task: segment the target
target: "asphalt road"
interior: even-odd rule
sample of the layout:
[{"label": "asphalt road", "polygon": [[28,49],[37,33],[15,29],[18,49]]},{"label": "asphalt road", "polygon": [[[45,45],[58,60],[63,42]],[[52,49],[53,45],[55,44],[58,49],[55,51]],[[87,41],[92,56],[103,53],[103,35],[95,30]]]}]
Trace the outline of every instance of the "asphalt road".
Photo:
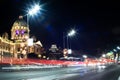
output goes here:
[{"label": "asphalt road", "polygon": [[101,69],[95,70],[91,72],[89,72],[81,76],[82,75],[77,75],[70,77],[65,78],[63,79],[64,78],[58,80],[120,80],[120,65],[112,65],[104,69]]},{"label": "asphalt road", "polygon": [[40,71],[42,70],[32,71],[27,71],[11,72],[0,72],[0,80],[119,80],[120,78],[119,79],[120,73],[120,65],[112,65],[104,69],[99,68],[95,69],[97,68],[94,69],[89,67],[90,68],[86,67],[78,67],[70,68],[52,69],[48,71],[47,70],[43,71],[45,70]]}]

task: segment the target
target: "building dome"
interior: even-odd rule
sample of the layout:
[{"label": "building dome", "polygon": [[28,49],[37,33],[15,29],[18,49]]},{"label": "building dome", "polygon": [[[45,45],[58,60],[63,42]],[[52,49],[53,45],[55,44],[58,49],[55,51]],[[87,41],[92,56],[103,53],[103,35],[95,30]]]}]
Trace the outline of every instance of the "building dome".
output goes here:
[{"label": "building dome", "polygon": [[19,16],[19,18],[14,22],[13,26],[19,25],[17,26],[21,27],[22,26],[27,27],[27,24],[25,20],[23,20],[23,16]]},{"label": "building dome", "polygon": [[29,36],[29,30],[30,32],[29,27],[26,26],[28,26],[26,22],[26,21],[23,20],[23,16],[19,16],[19,17],[13,24],[11,31],[11,39],[16,40],[25,40],[27,35],[28,38]]}]

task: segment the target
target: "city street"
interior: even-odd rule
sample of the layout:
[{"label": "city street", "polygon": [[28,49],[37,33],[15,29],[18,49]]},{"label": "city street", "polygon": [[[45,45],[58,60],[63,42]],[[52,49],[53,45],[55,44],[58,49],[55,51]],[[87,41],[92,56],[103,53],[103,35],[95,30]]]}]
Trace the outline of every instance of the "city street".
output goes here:
[{"label": "city street", "polygon": [[98,67],[100,68],[94,68],[88,67],[90,68],[85,67],[81,67],[67,68],[63,68],[53,69],[47,70],[43,69],[45,70],[29,71],[24,71],[8,72],[0,72],[0,80],[89,80],[87,79],[92,80],[120,80],[119,78],[120,74],[120,65],[113,65],[109,66],[104,69],[101,67],[102,68]]},{"label": "city street", "polygon": [[81,0],[68,0],[70,1],[64,0],[0,0],[0,28],[1,26],[0,35],[0,80],[120,80],[120,13],[120,9],[119,2],[109,2],[109,4],[101,1]]}]

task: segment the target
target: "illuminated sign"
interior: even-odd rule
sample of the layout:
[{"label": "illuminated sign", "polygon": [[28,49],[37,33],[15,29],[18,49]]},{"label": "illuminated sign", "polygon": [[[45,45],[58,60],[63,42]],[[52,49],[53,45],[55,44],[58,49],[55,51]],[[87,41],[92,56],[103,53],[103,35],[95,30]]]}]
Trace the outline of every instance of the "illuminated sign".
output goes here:
[{"label": "illuminated sign", "polygon": [[34,39],[30,38],[28,40],[28,46],[32,46],[33,44],[33,40]]}]

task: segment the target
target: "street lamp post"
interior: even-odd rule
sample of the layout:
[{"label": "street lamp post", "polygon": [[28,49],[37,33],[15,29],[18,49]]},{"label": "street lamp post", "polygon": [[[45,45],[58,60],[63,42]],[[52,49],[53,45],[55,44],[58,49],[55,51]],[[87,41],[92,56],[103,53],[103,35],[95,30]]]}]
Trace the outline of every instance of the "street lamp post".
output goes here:
[{"label": "street lamp post", "polygon": [[[34,5],[33,5],[31,9],[28,9],[27,14],[27,26],[29,29],[29,20],[30,16],[34,16],[35,15],[41,10],[41,6],[36,4]],[[29,34],[30,30],[28,33]],[[30,35],[28,35],[28,36],[29,36]]]},{"label": "street lamp post", "polygon": [[76,33],[76,32],[73,28],[67,35],[67,47],[68,49],[72,47],[70,47],[71,45],[69,47],[69,41],[70,43],[69,38],[70,37],[71,37],[75,35]]},{"label": "street lamp post", "polygon": [[66,48],[69,49],[69,45],[68,40],[69,42],[68,38],[68,34],[66,37]]},{"label": "street lamp post", "polygon": [[65,33],[63,31],[63,49],[65,49]]},{"label": "street lamp post", "polygon": [[118,45],[117,47],[117,51],[118,57],[117,61],[119,61],[120,59],[119,60],[120,56],[120,54],[119,50],[120,52],[120,47]]},{"label": "street lamp post", "polygon": [[29,24],[29,14],[27,14],[27,26],[29,30],[28,33],[28,38],[29,36],[29,31],[30,33]]},{"label": "street lamp post", "polygon": [[[27,13],[26,17],[27,15],[27,25],[28,29],[29,29],[27,38],[25,39],[29,40],[30,34],[29,36],[30,32],[30,28],[29,30],[30,26],[29,28],[29,22],[30,16],[34,16],[35,15],[41,10],[41,6],[37,4],[34,5],[30,7],[32,8],[28,9]],[[29,53],[29,44],[27,44],[28,48],[27,46],[27,53]]]}]

